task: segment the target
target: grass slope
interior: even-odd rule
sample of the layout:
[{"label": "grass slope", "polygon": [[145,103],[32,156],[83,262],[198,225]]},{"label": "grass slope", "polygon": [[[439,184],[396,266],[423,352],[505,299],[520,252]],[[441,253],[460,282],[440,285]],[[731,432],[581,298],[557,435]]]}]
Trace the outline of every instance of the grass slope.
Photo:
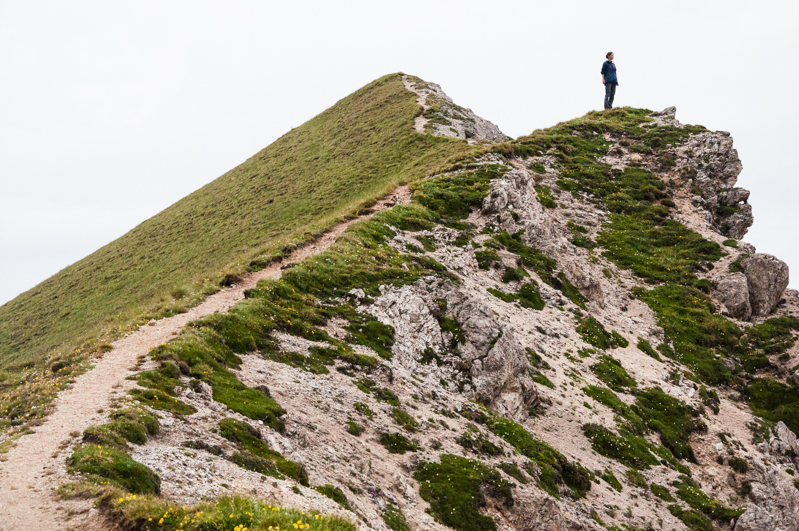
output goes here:
[{"label": "grass slope", "polygon": [[399,184],[416,179],[472,150],[464,141],[418,134],[413,129],[413,119],[420,111],[415,95],[405,89],[398,73],[374,81],[281,138],[239,166],[181,200],[113,242],[67,268],[0,308],[0,369],[41,361],[49,351],[86,347],[118,334],[121,326],[179,311],[216,289],[225,274],[241,272],[254,260],[262,264],[285,247],[312,237],[347,215],[352,215]]}]

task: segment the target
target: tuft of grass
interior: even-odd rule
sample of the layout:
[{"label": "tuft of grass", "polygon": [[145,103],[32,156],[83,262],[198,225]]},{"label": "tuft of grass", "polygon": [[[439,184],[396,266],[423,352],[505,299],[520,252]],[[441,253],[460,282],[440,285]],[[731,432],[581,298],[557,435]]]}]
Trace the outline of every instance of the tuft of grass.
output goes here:
[{"label": "tuft of grass", "polygon": [[373,419],[375,415],[374,411],[370,409],[367,405],[360,402],[357,402],[353,404],[354,409],[370,419]]},{"label": "tuft of grass", "polygon": [[615,391],[619,392],[625,390],[625,388],[635,388],[637,384],[636,380],[629,375],[618,360],[606,354],[601,354],[598,362],[590,367],[597,377]]},{"label": "tuft of grass", "polygon": [[621,492],[623,489],[622,485],[611,470],[606,469],[600,476],[603,480],[609,484],[615,491]]},{"label": "tuft of grass", "polygon": [[351,420],[347,422],[347,432],[354,436],[359,437],[365,430],[365,428],[359,424]]},{"label": "tuft of grass", "polygon": [[609,333],[600,322],[593,317],[589,317],[580,321],[576,329],[584,341],[598,348],[603,349],[624,348],[628,346],[629,342],[616,331]]},{"label": "tuft of grass", "polygon": [[737,509],[733,509],[726,506],[716,499],[709,498],[701,489],[698,483],[684,474],[677,483],[677,496],[691,507],[703,513],[712,519],[729,522],[744,513],[745,508]]},{"label": "tuft of grass", "polygon": [[97,426],[91,426],[84,431],[83,441],[94,445],[111,446],[124,450],[126,446],[125,441],[140,445],[144,444],[149,436],[156,436],[159,430],[158,420],[154,416],[147,414],[142,408],[138,407],[115,411],[111,416],[111,422]]},{"label": "tuft of grass", "polygon": [[487,498],[491,498],[501,505],[512,506],[514,502],[511,489],[511,483],[503,479],[497,470],[478,461],[449,454],[441,454],[439,463],[425,461],[421,463],[414,474],[414,479],[420,484],[420,496],[431,505],[428,511],[438,522],[459,531],[496,531],[497,526],[491,518],[481,514],[480,510],[487,505]]},{"label": "tuft of grass", "polygon": [[503,462],[499,464],[499,468],[511,477],[512,477],[518,481],[522,484],[528,484],[529,481],[522,471],[518,467],[515,463]]},{"label": "tuft of grass", "polygon": [[156,494],[160,493],[160,479],[157,474],[144,465],[135,461],[125,452],[113,446],[106,446],[90,444],[77,447],[67,461],[69,472],[85,474],[89,479],[100,478],[108,480],[111,484],[124,489],[128,492],[139,494],[151,493]]},{"label": "tuft of grass", "polygon": [[591,442],[592,448],[599,454],[609,458],[614,459],[631,468],[646,469],[659,464],[657,457],[650,451],[650,446],[645,439],[639,436],[630,434],[616,435],[603,426],[595,424],[585,424],[582,428],[585,435]]},{"label": "tuft of grass", "polygon": [[636,402],[632,408],[645,422],[649,428],[659,433],[661,442],[678,459],[686,459],[692,462],[697,463],[695,454],[689,442],[690,434],[697,432],[707,432],[707,427],[699,418],[699,411],[691,408],[681,401],[665,393],[659,388],[650,388],[638,394]]},{"label": "tuft of grass", "polygon": [[528,283],[523,284],[520,288],[518,293],[508,293],[502,292],[493,288],[487,288],[487,291],[504,302],[511,302],[518,301],[521,306],[525,308],[529,308],[537,310],[543,310],[545,303],[540,293],[537,282],[531,279]]},{"label": "tuft of grass", "polygon": [[545,386],[551,389],[555,389],[555,385],[545,374],[538,372],[532,376],[532,380],[535,382]]},{"label": "tuft of grass", "polygon": [[650,490],[659,498],[667,502],[675,502],[676,500],[672,495],[668,488],[654,483],[650,484]]},{"label": "tuft of grass", "polygon": [[640,337],[638,337],[637,348],[646,354],[658,361],[662,361],[661,357],[658,354],[655,350],[647,340]]},{"label": "tuft of grass", "polygon": [[395,422],[401,427],[405,429],[410,432],[415,432],[418,428],[418,422],[412,416],[402,409],[398,407],[394,407],[396,408],[392,409],[391,415]]},{"label": "tuft of grass", "polygon": [[391,453],[403,454],[409,451],[416,452],[419,447],[417,442],[411,440],[402,434],[400,433],[382,433],[380,437],[380,443]]},{"label": "tuft of grass", "polygon": [[625,476],[629,484],[641,488],[647,488],[647,484],[646,480],[642,474],[636,470],[629,469],[625,472]]},{"label": "tuft of grass", "polygon": [[497,456],[503,454],[502,448],[492,443],[486,435],[478,430],[476,427],[473,426],[460,436],[457,441],[463,448],[470,450],[478,454],[489,456]]},{"label": "tuft of grass", "polygon": [[327,484],[326,485],[314,487],[315,490],[333,500],[344,508],[351,511],[353,511],[343,491],[340,487]]},{"label": "tuft of grass", "polygon": [[155,389],[149,389],[143,390],[135,389],[129,392],[133,397],[141,403],[155,409],[169,412],[178,415],[189,415],[197,412],[196,408],[185,403],[168,395],[162,391]]},{"label": "tuft of grass", "polygon": [[392,531],[412,531],[400,509],[389,503],[386,506],[385,512],[381,513],[381,517],[386,526]]},{"label": "tuft of grass", "polygon": [[280,453],[270,449],[268,445],[262,440],[260,432],[255,428],[244,422],[229,418],[221,421],[219,431],[221,436],[237,444],[242,453],[233,454],[231,461],[244,468],[256,471],[263,474],[280,478],[287,477],[298,481],[301,485],[309,486],[308,475],[305,469],[300,465],[284,458]]}]

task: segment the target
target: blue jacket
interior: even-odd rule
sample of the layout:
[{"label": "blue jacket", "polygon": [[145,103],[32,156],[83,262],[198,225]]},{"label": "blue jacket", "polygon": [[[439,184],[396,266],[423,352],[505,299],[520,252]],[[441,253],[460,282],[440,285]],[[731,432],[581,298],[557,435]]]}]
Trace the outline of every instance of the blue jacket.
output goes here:
[{"label": "blue jacket", "polygon": [[601,73],[604,77],[605,83],[613,83],[618,84],[618,80],[616,72],[616,65],[611,61],[609,60],[603,63]]}]

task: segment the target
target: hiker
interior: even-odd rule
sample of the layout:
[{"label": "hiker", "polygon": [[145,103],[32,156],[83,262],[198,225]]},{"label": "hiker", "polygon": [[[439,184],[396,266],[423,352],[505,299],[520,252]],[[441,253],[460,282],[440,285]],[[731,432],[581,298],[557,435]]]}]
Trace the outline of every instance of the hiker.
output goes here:
[{"label": "hiker", "polygon": [[603,63],[601,71],[602,77],[602,82],[605,86],[605,90],[604,109],[611,109],[613,102],[617,85],[619,84],[616,72],[616,67],[613,61],[614,56],[613,52],[608,52],[606,55],[607,60]]}]

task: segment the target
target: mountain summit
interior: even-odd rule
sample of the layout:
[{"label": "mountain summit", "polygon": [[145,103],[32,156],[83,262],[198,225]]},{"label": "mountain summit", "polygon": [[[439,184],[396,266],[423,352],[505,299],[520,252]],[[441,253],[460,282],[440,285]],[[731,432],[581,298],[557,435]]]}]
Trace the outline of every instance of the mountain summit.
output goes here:
[{"label": "mountain summit", "polygon": [[[3,374],[7,448],[0,508],[5,525],[136,529],[515,530],[798,530],[799,383],[799,293],[788,289],[788,265],[741,240],[753,222],[748,191],[735,187],[742,166],[729,134],[677,122],[676,111],[623,108],[594,112],[514,140],[447,97],[437,85],[396,73],[375,81],[125,236],[2,308],[4,362],[28,361]],[[11,485],[34,486],[23,495]],[[43,494],[57,488],[58,501]],[[101,512],[88,512],[95,499]]]}]

